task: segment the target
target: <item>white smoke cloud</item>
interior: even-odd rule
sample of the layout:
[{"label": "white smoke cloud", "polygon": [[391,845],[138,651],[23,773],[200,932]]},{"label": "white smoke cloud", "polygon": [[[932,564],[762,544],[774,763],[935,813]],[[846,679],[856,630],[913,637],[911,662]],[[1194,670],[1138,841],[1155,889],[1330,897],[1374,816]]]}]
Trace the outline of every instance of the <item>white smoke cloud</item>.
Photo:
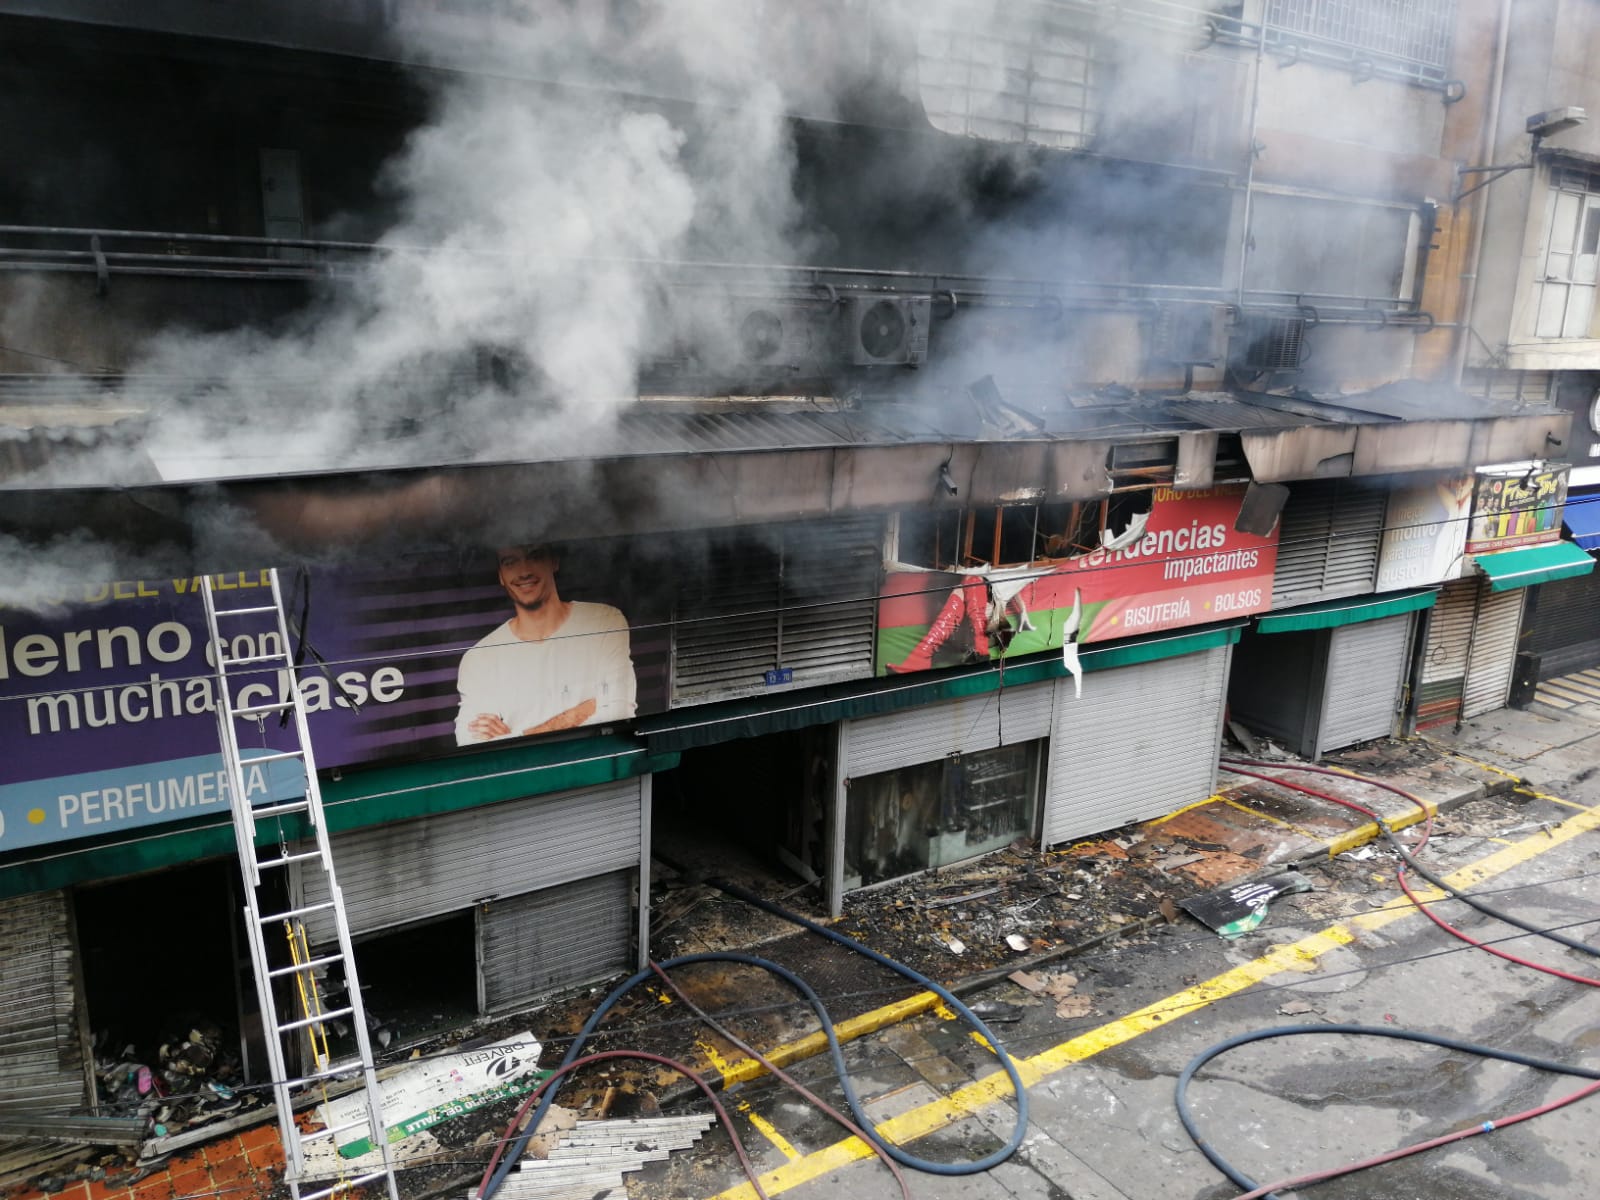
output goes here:
[{"label": "white smoke cloud", "polygon": [[[627,29],[601,18],[593,5],[514,7],[483,41],[464,43],[439,13],[403,28],[415,57],[473,70],[451,72],[437,94],[435,111],[384,172],[401,217],[351,284],[303,315],[286,333],[166,334],[150,344],[139,371],[207,382],[158,416],[151,434],[150,453],[168,478],[198,478],[382,464],[528,458],[601,429],[634,396],[639,365],[671,336],[673,323],[659,285],[659,261],[687,258],[782,261],[796,255],[797,221],[787,100],[765,67],[767,37],[758,6],[715,0],[647,4]],[[511,363],[512,393],[473,369],[484,351]],[[688,103],[633,102],[620,93],[631,87]],[[568,87],[539,83],[566,75]]]}]

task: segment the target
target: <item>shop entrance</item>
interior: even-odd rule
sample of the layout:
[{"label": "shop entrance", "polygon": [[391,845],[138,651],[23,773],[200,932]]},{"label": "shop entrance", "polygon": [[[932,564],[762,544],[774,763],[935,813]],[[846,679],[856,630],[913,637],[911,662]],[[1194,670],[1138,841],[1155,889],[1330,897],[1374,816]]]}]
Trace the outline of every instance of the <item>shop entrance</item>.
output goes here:
[{"label": "shop entrance", "polygon": [[685,880],[721,875],[768,895],[816,881],[824,874],[829,841],[827,815],[833,803],[835,730],[829,725],[684,750],[678,767],[653,776],[652,854],[658,863]]},{"label": "shop entrance", "polygon": [[233,1089],[266,1073],[241,916],[241,900],[233,861],[216,860],[123,880],[79,887],[73,894],[85,998],[101,1099],[109,1111],[121,1112],[165,1097],[166,1126],[178,1127],[223,1105]]}]

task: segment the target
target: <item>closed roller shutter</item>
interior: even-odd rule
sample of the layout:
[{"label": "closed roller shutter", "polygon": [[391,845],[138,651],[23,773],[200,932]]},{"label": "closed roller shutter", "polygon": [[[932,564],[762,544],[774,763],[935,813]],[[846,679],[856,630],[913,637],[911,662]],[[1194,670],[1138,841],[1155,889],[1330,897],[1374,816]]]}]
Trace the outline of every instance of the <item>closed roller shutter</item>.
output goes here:
[{"label": "closed roller shutter", "polygon": [[1050,731],[1055,684],[1043,683],[962,698],[878,717],[846,722],[842,743],[842,777],[859,778],[880,772],[1045,737]]},{"label": "closed roller shutter", "polygon": [[1331,631],[1321,727],[1317,742],[1317,754],[1391,734],[1405,672],[1412,616],[1407,614],[1337,628]]},{"label": "closed roller shutter", "polygon": [[1158,815],[1208,796],[1214,789],[1231,646],[1092,674],[1085,677],[1082,699],[1074,699],[1071,679],[1058,680],[1055,719],[1050,743],[1043,842],[1052,845]]},{"label": "closed roller shutter", "polygon": [[605,979],[629,969],[633,931],[631,871],[616,872],[485,904],[478,914],[478,956],[480,967],[480,1010],[487,1013],[502,1011],[577,986]]},{"label": "closed roller shutter", "polygon": [[[332,836],[335,867],[352,932],[359,934],[465,909],[494,897],[512,896],[638,865],[641,852],[641,785],[637,778],[622,782],[550,796],[537,797]],[[319,871],[304,875],[304,904],[314,904],[326,899],[324,878]],[[306,922],[312,943],[332,940],[333,923],[314,913]]]},{"label": "closed roller shutter", "polygon": [[1540,656],[1540,677],[1547,679],[1600,664],[1600,569],[1585,575],[1540,585],[1530,628],[1524,632],[1523,647]]},{"label": "closed roller shutter", "polygon": [[82,1036],[77,1015],[77,973],[68,897],[58,890],[0,900],[0,1082],[0,1113],[47,1114],[67,1113],[85,1108],[86,1088]]},{"label": "closed roller shutter", "polygon": [[1294,484],[1282,514],[1271,607],[1278,609],[1370,592],[1374,589],[1387,495],[1381,491],[1357,487],[1344,481],[1313,481]]},{"label": "closed roller shutter", "polygon": [[1466,676],[1463,704],[1463,718],[1469,718],[1504,707],[1507,699],[1514,668],[1518,634],[1524,601],[1524,590],[1516,589],[1496,593],[1489,591],[1485,589],[1478,611]]},{"label": "closed roller shutter", "polygon": [[1417,700],[1417,728],[1422,729],[1453,722],[1459,718],[1466,671],[1468,650],[1476,615],[1479,584],[1475,577],[1447,582],[1442,588],[1431,614]]},{"label": "closed roller shutter", "polygon": [[860,517],[726,533],[712,545],[704,562],[689,572],[676,600],[673,642],[672,702],[676,705],[765,692],[767,671],[791,669],[795,686],[806,686],[872,675],[877,588],[882,556],[883,522],[879,517]]}]

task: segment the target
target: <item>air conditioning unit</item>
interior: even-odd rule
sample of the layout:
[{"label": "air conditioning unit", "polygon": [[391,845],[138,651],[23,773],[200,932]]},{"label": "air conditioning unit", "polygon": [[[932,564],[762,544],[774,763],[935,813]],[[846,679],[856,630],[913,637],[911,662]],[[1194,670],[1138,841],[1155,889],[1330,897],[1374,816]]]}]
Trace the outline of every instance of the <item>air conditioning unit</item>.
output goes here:
[{"label": "air conditioning unit", "polygon": [[1218,305],[1178,304],[1163,304],[1159,309],[1151,331],[1150,360],[1157,363],[1190,366],[1215,366],[1225,352],[1228,308]]},{"label": "air conditioning unit", "polygon": [[778,366],[792,366],[810,360],[814,354],[814,334],[818,314],[801,306],[753,303],[737,307],[730,315],[737,361],[744,364]]},{"label": "air conditioning unit", "polygon": [[1281,316],[1256,313],[1243,315],[1235,329],[1231,347],[1230,360],[1235,367],[1249,371],[1268,372],[1297,370],[1304,358],[1308,320],[1302,316]]},{"label": "air conditioning unit", "polygon": [[931,312],[931,298],[874,295],[848,296],[843,303],[845,351],[853,365],[919,365],[926,360]]}]

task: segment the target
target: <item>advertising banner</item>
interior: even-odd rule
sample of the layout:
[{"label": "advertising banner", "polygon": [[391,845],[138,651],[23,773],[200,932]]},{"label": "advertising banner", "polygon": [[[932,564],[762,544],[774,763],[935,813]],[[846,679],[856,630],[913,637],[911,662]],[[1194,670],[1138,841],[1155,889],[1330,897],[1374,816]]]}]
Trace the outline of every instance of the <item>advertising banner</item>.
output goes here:
[{"label": "advertising banner", "polygon": [[1478,471],[1470,526],[1465,549],[1468,554],[1478,554],[1560,539],[1562,509],[1565,503],[1570,464],[1556,464],[1537,469]]},{"label": "advertising banner", "polygon": [[880,676],[1059,649],[1068,641],[1087,643],[1159,632],[1264,612],[1270,608],[1279,529],[1262,538],[1233,529],[1246,490],[1241,484],[1184,492],[1158,487],[1142,525],[1123,530],[1112,548],[1103,546],[1085,554],[1009,567],[953,571],[901,569],[888,573],[880,596],[876,670]]},{"label": "advertising banner", "polygon": [[[563,549],[486,549],[345,570],[319,568],[281,573],[295,666],[319,768],[444,752],[530,734],[603,725],[666,708],[670,603],[654,565],[623,545],[597,541]],[[112,833],[228,809],[229,798],[215,718],[215,658],[206,629],[199,578],[124,581],[81,588],[44,613],[0,611],[0,851]],[[258,804],[304,794],[299,763],[279,760],[248,767],[249,760],[300,746],[284,717],[236,720],[249,800]],[[283,654],[274,618],[250,617],[226,624],[231,660]],[[211,577],[219,608],[267,604],[269,573],[249,570]],[[236,679],[233,706],[275,703],[289,694],[274,664],[262,664]]]},{"label": "advertising banner", "polygon": [[1464,475],[1438,479],[1431,483],[1392,489],[1388,503],[1375,588],[1379,592],[1423,586],[1460,577],[1475,484],[1474,476]]}]

